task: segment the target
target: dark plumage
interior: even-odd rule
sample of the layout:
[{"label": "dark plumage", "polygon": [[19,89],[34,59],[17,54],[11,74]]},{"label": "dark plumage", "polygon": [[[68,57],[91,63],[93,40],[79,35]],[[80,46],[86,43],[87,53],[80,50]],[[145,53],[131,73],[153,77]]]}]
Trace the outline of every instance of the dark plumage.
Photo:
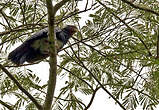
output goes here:
[{"label": "dark plumage", "polygon": [[[30,63],[47,58],[49,55],[49,49],[48,32],[48,28],[45,28],[36,33],[32,35],[32,37],[27,40],[22,44],[10,53],[9,54],[8,59],[12,61],[14,63],[18,65],[22,64],[26,61]],[[67,25],[66,27],[62,29],[56,28],[55,30],[57,42],[56,48],[58,52],[68,41],[71,36],[77,31],[77,27],[72,25]]]}]

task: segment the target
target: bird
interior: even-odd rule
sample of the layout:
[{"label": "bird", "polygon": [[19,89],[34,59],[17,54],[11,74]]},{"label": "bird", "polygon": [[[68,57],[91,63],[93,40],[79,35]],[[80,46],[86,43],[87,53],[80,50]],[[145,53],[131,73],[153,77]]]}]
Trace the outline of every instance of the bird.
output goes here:
[{"label": "bird", "polygon": [[[50,56],[49,49],[49,45],[51,45],[50,40],[49,42],[48,36],[49,32],[48,31],[48,27],[39,31],[34,34],[28,39],[25,41],[19,46],[11,52],[10,52],[8,56],[8,60],[9,60],[13,63],[17,65],[20,65],[24,63],[24,62],[33,63],[37,61],[40,61]],[[77,27],[74,25],[66,25],[65,27],[61,29],[57,27],[55,28],[54,33],[55,31],[56,41],[56,47],[58,53],[64,46],[68,41],[70,37],[78,31]]]}]

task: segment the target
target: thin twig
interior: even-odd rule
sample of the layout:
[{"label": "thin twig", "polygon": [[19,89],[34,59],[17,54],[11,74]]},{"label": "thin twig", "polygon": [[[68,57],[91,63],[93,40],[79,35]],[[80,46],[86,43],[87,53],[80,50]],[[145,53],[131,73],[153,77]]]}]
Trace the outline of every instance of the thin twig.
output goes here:
[{"label": "thin twig", "polygon": [[[32,26],[36,26],[33,24],[29,24],[25,25],[22,25],[18,26],[15,28],[11,30],[7,30],[2,32],[0,32],[0,36],[1,36],[12,33],[13,32],[18,32],[30,29],[33,29],[38,28],[39,30],[39,27],[29,27]],[[36,24],[37,26],[41,26],[41,24]],[[28,26],[28,28],[24,27],[27,26]]]},{"label": "thin twig", "polygon": [[99,89],[100,88],[96,88],[93,92],[92,96],[90,100],[90,101],[84,110],[88,110],[89,108],[92,104],[96,94]]},{"label": "thin twig", "polygon": [[145,11],[146,12],[148,12],[156,15],[159,16],[159,13],[149,8],[143,7],[142,7],[138,5],[132,4],[134,3],[127,0],[120,0],[123,1],[125,3],[126,3],[134,8]]},{"label": "thin twig", "polygon": [[76,77],[80,80],[85,83],[93,90],[94,90],[92,86],[87,82],[83,79],[79,77],[78,76],[67,69],[59,65],[56,65],[59,67],[63,69],[71,74]]},{"label": "thin twig", "polygon": [[0,99],[0,104],[1,104],[10,110],[14,110],[12,106],[8,105],[7,102],[5,102],[1,100]]},{"label": "thin twig", "polygon": [[40,63],[40,61],[37,61],[39,62],[25,64],[19,65],[8,66],[4,66],[9,68],[14,67],[20,67],[33,65]]},{"label": "thin twig", "polygon": [[76,12],[74,12],[64,17],[60,20],[59,20],[54,23],[58,24],[67,19],[71,17],[81,13],[86,12],[92,9],[92,7],[96,4],[91,4],[93,5],[89,8]]},{"label": "thin twig", "polygon": [[[9,38],[4,41],[0,43],[0,46],[13,40],[19,38],[24,37],[22,36],[27,35],[31,33],[29,31],[28,33],[20,34],[22,35],[12,38],[9,39]],[[13,34],[14,34],[14,33],[13,32]]]},{"label": "thin twig", "polygon": [[2,11],[4,10],[0,10],[1,13],[3,17],[8,25],[9,29],[11,29],[11,26],[9,21],[8,20],[7,15]]},{"label": "thin twig", "polygon": [[23,16],[23,25],[26,24],[27,24],[26,18],[25,15],[25,7],[26,3],[25,5],[25,0],[23,0],[24,6],[22,6],[22,3],[18,0],[18,2],[20,6],[21,11]]},{"label": "thin twig", "polygon": [[78,100],[72,100],[64,99],[57,97],[53,97],[59,100],[66,101],[68,101],[77,102],[81,104],[85,107],[87,106],[82,102]]}]

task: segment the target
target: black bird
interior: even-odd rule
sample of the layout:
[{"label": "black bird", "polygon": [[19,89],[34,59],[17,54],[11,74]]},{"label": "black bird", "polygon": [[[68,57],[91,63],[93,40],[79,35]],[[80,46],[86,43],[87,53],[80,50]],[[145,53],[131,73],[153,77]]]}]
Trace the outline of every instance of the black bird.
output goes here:
[{"label": "black bird", "polygon": [[[22,44],[10,53],[9,54],[8,59],[12,61],[14,63],[18,65],[22,64],[26,61],[30,63],[32,63],[36,61],[42,60],[48,57],[49,57],[49,46],[50,42],[48,40],[48,28],[45,28],[36,33],[32,35],[32,37],[28,39]],[[73,25],[67,25],[66,27],[61,29],[57,28],[55,30],[57,42],[56,48],[57,50],[57,52],[66,44],[71,36],[76,32],[77,32],[77,27]]]}]

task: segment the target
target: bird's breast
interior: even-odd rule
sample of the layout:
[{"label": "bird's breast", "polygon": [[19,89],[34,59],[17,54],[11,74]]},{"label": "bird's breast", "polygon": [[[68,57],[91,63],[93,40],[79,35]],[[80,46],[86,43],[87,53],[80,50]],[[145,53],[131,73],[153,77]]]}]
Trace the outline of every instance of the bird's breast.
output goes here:
[{"label": "bird's breast", "polygon": [[[49,54],[49,47],[50,43],[47,38],[43,38],[38,40],[37,40],[32,43],[31,47],[35,50],[40,51],[41,54]],[[56,46],[57,52],[60,51],[60,50],[63,46],[64,45],[62,41],[60,40],[56,40]]]},{"label": "bird's breast", "polygon": [[42,54],[49,54],[49,42],[47,38],[44,38],[34,41],[32,45],[30,46],[35,50],[41,51],[39,52]]}]

